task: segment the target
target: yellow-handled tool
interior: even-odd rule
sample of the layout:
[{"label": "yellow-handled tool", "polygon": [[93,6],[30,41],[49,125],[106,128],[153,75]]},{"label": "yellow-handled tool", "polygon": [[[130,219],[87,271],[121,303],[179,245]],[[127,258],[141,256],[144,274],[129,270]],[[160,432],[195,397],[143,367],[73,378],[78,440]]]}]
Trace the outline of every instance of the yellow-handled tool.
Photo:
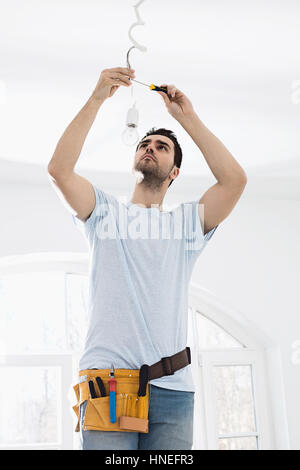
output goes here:
[{"label": "yellow-handled tool", "polygon": [[144,85],[150,88],[150,90],[159,91],[166,92],[164,93],[168,94],[168,92],[167,88],[163,87],[160,87],[153,84],[150,85],[143,83],[131,78],[131,81],[133,81]]}]

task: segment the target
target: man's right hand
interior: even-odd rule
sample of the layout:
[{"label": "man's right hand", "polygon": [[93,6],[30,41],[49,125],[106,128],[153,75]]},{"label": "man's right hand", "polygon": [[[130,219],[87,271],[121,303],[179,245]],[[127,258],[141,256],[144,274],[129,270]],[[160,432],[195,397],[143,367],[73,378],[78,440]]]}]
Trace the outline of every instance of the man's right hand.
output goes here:
[{"label": "man's right hand", "polygon": [[105,101],[108,98],[112,97],[118,88],[122,85],[127,87],[131,86],[132,82],[128,79],[136,77],[132,69],[118,67],[116,68],[106,69],[102,71],[98,82],[95,89],[91,95],[96,99],[101,101]]}]

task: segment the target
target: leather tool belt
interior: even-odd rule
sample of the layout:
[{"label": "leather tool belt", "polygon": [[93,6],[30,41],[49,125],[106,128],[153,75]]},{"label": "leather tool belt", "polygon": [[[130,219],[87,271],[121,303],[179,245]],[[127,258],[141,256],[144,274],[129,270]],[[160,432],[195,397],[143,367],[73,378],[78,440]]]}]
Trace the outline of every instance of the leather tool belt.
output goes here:
[{"label": "leather tool belt", "polygon": [[[80,380],[73,388],[75,392],[77,402],[73,409],[76,414],[78,419],[75,432],[79,432],[79,415],[80,405],[87,401],[82,427],[83,430],[115,431],[148,433],[149,389],[149,380],[156,379],[164,376],[173,375],[178,370],[190,364],[191,360],[190,348],[186,347],[184,350],[172,356],[162,358],[160,361],[150,366],[146,364],[142,365],[140,369],[115,369],[116,389],[116,422],[110,422],[110,402],[109,389],[110,369],[92,369],[84,370],[79,372]],[[92,398],[89,386],[89,381],[93,381],[94,389],[97,393],[97,398]],[[105,397],[101,395],[101,391],[99,385],[99,377],[102,382],[102,395],[105,388]]]}]

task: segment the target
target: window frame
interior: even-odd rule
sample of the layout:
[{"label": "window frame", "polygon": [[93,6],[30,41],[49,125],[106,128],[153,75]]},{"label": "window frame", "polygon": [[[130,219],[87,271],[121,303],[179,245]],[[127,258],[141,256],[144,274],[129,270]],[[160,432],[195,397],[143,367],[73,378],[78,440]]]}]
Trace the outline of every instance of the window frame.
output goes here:
[{"label": "window frame", "polygon": [[[5,349],[5,345],[0,344],[0,370],[3,374],[3,367],[8,366],[28,367],[33,366],[49,367],[53,366],[61,368],[60,381],[60,393],[58,407],[58,443],[9,444],[1,443],[0,450],[8,449],[19,450],[31,450],[47,449],[78,450],[78,436],[74,431],[76,423],[75,414],[72,409],[72,404],[74,404],[75,396],[72,387],[74,382],[73,373],[74,360],[78,362],[79,357],[78,353],[73,353],[66,351],[58,354],[50,352],[46,353],[42,351],[33,353],[8,354]],[[0,278],[5,278],[20,274],[40,271],[44,272],[53,271],[62,271],[65,275],[65,286],[67,274],[88,275],[89,267],[89,253],[57,252],[41,253],[32,253],[28,254],[4,257],[0,258]],[[65,308],[65,318],[68,312]]]},{"label": "window frame", "polygon": [[60,369],[58,391],[58,414],[57,418],[58,428],[58,438],[57,442],[51,443],[32,443],[16,444],[0,443],[0,450],[72,450],[74,446],[73,437],[70,431],[74,426],[74,422],[70,410],[71,406],[69,398],[70,394],[70,385],[72,382],[72,354],[50,354],[52,353],[42,354],[37,353],[31,354],[23,353],[16,355],[9,354],[1,357],[0,364],[0,373],[5,377],[5,367],[19,367],[23,368],[30,367],[54,367]]},{"label": "window frame", "polygon": [[[192,367],[195,386],[194,443],[193,449],[208,450],[219,450],[218,438],[224,437],[218,435],[215,392],[213,382],[213,366],[251,365],[252,371],[254,410],[257,428],[258,442],[258,450],[265,450],[274,449],[275,445],[272,430],[272,426],[268,380],[265,348],[257,340],[253,334],[253,329],[246,327],[243,317],[238,323],[238,314],[230,312],[210,292],[203,289],[195,283],[191,283],[189,294],[189,308],[190,316],[188,320],[192,322],[193,336],[193,342],[191,346]],[[208,319],[216,323],[245,346],[240,348],[212,349],[200,349],[196,318],[197,313],[203,315]],[[238,433],[234,437],[250,436],[254,433]]]},{"label": "window frame", "polygon": [[200,372],[203,376],[203,395],[207,436],[207,450],[218,450],[219,446],[218,440],[223,437],[231,437],[218,434],[217,423],[216,402],[215,389],[213,382],[213,367],[218,366],[250,365],[252,369],[254,411],[257,429],[257,433],[236,433],[233,437],[257,436],[258,440],[258,450],[269,449],[272,445],[268,414],[268,402],[266,394],[267,386],[263,364],[263,359],[259,351],[252,350],[248,349],[244,350],[225,350],[214,351],[205,350],[200,350],[198,361],[200,368]]}]

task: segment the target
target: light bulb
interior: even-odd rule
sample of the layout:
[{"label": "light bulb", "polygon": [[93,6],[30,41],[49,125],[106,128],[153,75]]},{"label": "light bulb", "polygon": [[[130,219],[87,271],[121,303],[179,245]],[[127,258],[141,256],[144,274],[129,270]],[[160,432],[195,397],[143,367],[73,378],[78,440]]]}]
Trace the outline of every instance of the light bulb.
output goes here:
[{"label": "light bulb", "polygon": [[132,146],[137,143],[139,139],[139,135],[137,131],[134,127],[129,127],[128,125],[122,134],[122,140],[125,145]]},{"label": "light bulb", "polygon": [[139,140],[139,135],[137,130],[138,122],[138,111],[134,103],[133,107],[128,110],[126,122],[126,127],[123,133],[122,134],[122,140],[125,145],[132,146],[138,142]]}]

